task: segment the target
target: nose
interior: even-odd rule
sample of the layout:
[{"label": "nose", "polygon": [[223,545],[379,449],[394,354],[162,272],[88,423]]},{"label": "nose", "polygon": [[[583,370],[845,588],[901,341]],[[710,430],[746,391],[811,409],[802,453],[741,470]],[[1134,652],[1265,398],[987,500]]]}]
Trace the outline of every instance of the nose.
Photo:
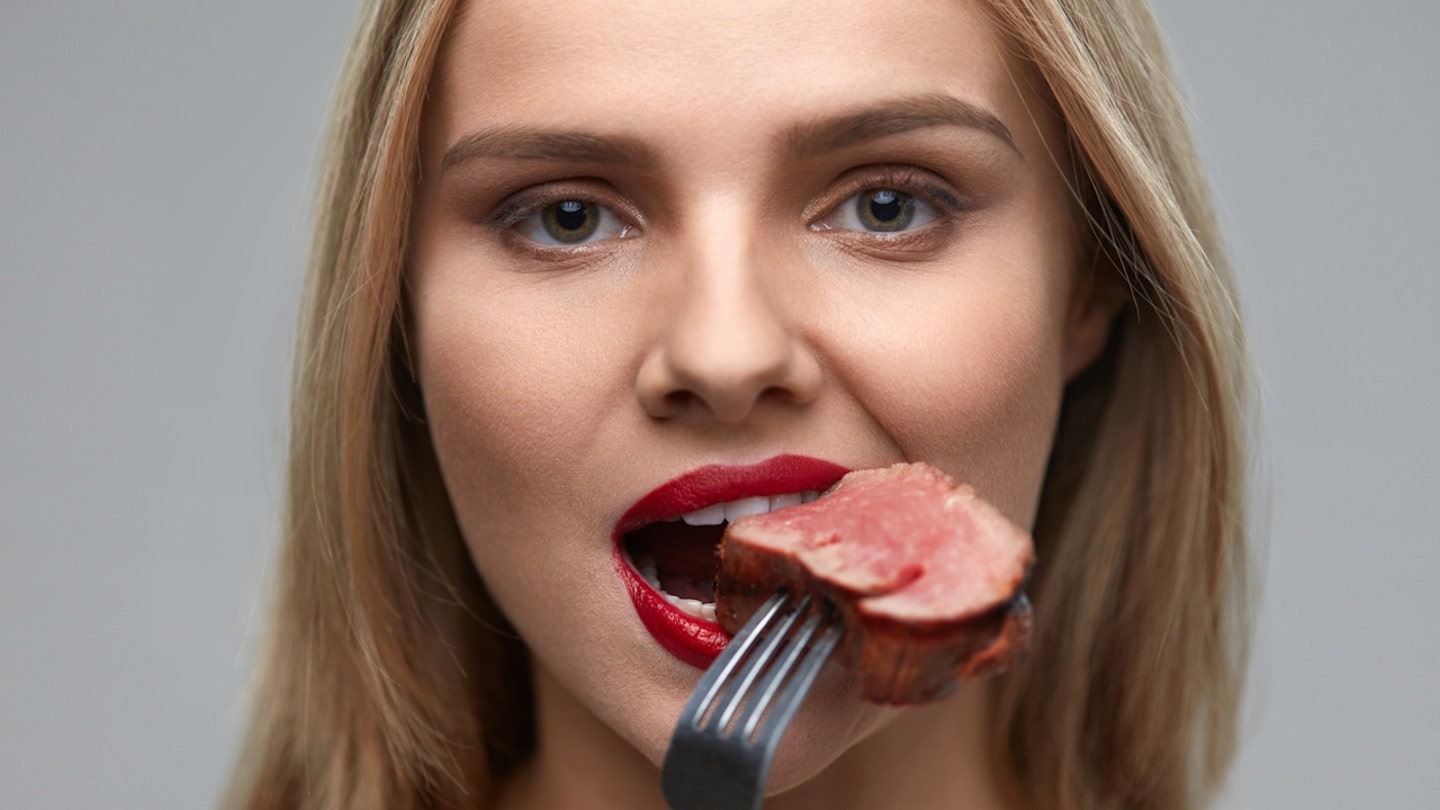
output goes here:
[{"label": "nose", "polygon": [[729,424],[741,424],[759,408],[774,404],[802,405],[813,400],[820,387],[822,374],[818,360],[801,335],[779,287],[756,254],[744,241],[731,239],[693,247],[681,264],[679,283],[670,286],[676,292],[657,304],[665,306],[664,329],[639,368],[636,384],[638,398],[645,411],[654,418],[703,417]]}]

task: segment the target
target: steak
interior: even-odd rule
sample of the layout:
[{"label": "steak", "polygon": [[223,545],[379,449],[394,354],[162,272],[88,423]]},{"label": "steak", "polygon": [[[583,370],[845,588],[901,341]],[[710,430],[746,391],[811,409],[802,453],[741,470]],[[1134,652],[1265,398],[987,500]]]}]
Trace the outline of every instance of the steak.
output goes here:
[{"label": "steak", "polygon": [[717,585],[717,619],[727,631],[735,634],[770,595],[780,588],[821,597],[836,606],[846,629],[835,659],[860,674],[864,699],[885,704],[909,704],[937,699],[954,691],[960,680],[1000,673],[1027,650],[1031,610],[1023,591],[1035,558],[1031,537],[965,485],[957,485],[942,472],[926,464],[898,464],[889,468],[850,472],[817,501],[735,520],[724,533]]}]

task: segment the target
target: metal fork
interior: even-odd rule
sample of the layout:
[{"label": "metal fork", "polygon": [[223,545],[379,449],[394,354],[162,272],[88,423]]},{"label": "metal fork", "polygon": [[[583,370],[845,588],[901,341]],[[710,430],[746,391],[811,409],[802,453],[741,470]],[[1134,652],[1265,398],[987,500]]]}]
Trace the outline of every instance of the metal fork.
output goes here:
[{"label": "metal fork", "polygon": [[828,603],[812,609],[810,596],[795,598],[782,590],[763,605],[705,673],[682,712],[662,768],[662,791],[672,810],[759,810],[772,758],[782,736],[841,637],[842,626]]}]

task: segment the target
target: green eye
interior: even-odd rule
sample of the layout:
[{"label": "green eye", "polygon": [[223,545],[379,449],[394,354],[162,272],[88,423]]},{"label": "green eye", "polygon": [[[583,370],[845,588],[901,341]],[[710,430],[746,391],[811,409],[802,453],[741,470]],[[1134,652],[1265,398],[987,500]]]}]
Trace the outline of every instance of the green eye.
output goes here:
[{"label": "green eye", "polygon": [[599,224],[600,218],[599,206],[580,200],[563,200],[543,208],[542,223],[545,233],[557,242],[564,244],[572,244],[584,241],[594,234]]},{"label": "green eye", "polygon": [[941,212],[922,196],[901,191],[895,186],[876,185],[844,199],[823,218],[811,226],[814,231],[847,231],[865,234],[877,239],[895,239],[901,234],[921,229],[941,216]]},{"label": "green eye", "polygon": [[576,248],[611,239],[623,239],[639,235],[639,230],[605,204],[579,196],[563,196],[555,195],[532,202],[523,199],[515,205],[521,212],[513,215],[497,215],[498,219],[505,223],[524,239],[546,248]]},{"label": "green eye", "polygon": [[891,232],[904,230],[911,224],[915,213],[915,200],[913,196],[891,189],[875,189],[856,195],[856,213],[859,223],[867,230],[883,232]]}]

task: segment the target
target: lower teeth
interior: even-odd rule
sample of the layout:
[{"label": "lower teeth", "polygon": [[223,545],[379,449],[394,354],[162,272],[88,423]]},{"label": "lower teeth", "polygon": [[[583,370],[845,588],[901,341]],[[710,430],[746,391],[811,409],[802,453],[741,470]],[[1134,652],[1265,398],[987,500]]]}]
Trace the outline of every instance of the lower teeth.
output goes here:
[{"label": "lower teeth", "polygon": [[695,599],[678,597],[661,591],[670,603],[686,614],[709,621],[716,621],[716,608],[714,602],[704,603]]},{"label": "lower teeth", "polygon": [[635,561],[635,567],[645,580],[660,593],[673,605],[682,612],[693,617],[712,622],[716,621],[716,607],[714,602],[702,602],[697,599],[678,597],[665,591],[659,582],[658,571],[654,558],[650,554],[646,553],[640,555]]},{"label": "lower teeth", "polygon": [[659,590],[658,570],[654,558],[650,554],[646,553],[636,559],[635,566],[644,579]]}]

